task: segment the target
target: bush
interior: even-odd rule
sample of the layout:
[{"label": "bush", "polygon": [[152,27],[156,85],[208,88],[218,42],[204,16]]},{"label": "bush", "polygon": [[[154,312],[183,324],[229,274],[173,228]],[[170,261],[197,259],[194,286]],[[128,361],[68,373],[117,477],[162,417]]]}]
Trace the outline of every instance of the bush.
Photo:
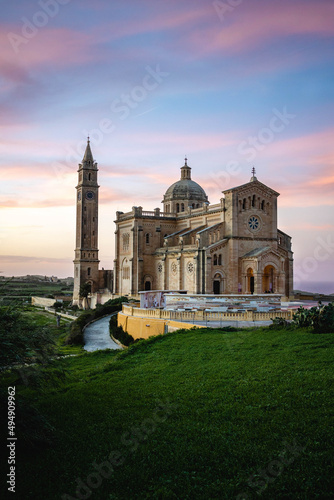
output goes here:
[{"label": "bush", "polygon": [[314,333],[329,333],[334,332],[334,306],[332,302],[327,305],[323,305],[319,302],[318,306],[312,308],[307,310],[302,307],[299,308],[293,317],[293,321],[296,326],[301,327],[310,327]]},{"label": "bush", "polygon": [[72,323],[69,335],[66,337],[65,342],[66,345],[83,345],[83,331],[85,326],[94,319],[94,312],[88,311],[80,315],[79,318]]},{"label": "bush", "polygon": [[319,308],[313,308],[310,310],[314,309],[312,316],[312,328],[314,333],[334,333],[334,307],[333,303],[329,303],[328,305],[324,306],[319,303]]},{"label": "bush", "polygon": [[123,344],[123,345],[128,346],[132,345],[134,342],[134,338],[126,332],[125,332],[121,326],[117,326],[117,316],[115,315],[110,318],[109,329],[112,336]]}]

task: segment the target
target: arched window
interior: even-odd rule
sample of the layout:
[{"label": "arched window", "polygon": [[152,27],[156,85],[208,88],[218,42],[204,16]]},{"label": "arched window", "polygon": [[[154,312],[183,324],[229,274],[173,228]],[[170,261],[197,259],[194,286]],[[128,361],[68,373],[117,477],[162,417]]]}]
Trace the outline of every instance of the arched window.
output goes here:
[{"label": "arched window", "polygon": [[262,200],[261,205],[261,209],[264,210],[265,206],[265,202],[266,201]]},{"label": "arched window", "polygon": [[193,209],[195,209],[195,203],[193,203],[192,206]]},{"label": "arched window", "polygon": [[196,208],[200,208],[200,206],[197,202],[196,207]]},{"label": "arched window", "polygon": [[150,242],[150,234],[148,233],[146,233],[146,244],[149,244]]},{"label": "arched window", "polygon": [[180,211],[180,206],[178,202],[176,205],[176,212],[179,213]]},{"label": "arched window", "polygon": [[245,210],[246,208],[246,198],[244,198],[242,204],[242,209]]},{"label": "arched window", "polygon": [[218,265],[221,266],[222,264],[222,256],[223,255],[219,254],[218,259]]},{"label": "arched window", "polygon": [[256,197],[257,196],[253,195],[252,198],[251,206],[254,207],[255,207],[255,203]]},{"label": "arched window", "polygon": [[91,178],[91,173],[89,173],[88,175],[88,179],[90,182]]},{"label": "arched window", "polygon": [[183,211],[185,210],[184,203],[181,203],[181,212],[185,212]]},{"label": "arched window", "polygon": [[123,239],[123,250],[126,251],[129,249],[129,233],[125,233],[125,235],[124,233],[122,237]]},{"label": "arched window", "polygon": [[216,266],[218,261],[217,260],[217,256],[218,255],[214,254],[214,263],[213,261],[214,266]]},{"label": "arched window", "polygon": [[87,275],[90,276],[91,274],[91,269],[89,266],[87,269]]}]

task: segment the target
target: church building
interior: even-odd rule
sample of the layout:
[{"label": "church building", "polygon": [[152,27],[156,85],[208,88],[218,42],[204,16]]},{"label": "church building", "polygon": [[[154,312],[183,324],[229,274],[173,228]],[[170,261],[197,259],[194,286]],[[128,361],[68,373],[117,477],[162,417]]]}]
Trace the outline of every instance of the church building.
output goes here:
[{"label": "church building", "polygon": [[[192,294],[248,294],[277,293],[289,298],[293,289],[293,254],[291,250],[291,237],[277,228],[277,203],[278,193],[258,180],[253,169],[250,181],[224,191],[219,203],[211,205],[203,188],[191,178],[191,169],[186,158],[181,170],[181,178],[166,190],[162,201],[163,209],[156,208],[152,211],[146,211],[140,206],[134,206],[128,213],[116,212],[115,255],[113,278],[113,295],[135,295],[144,290],[184,290]],[[97,167],[93,160],[89,143],[82,163],[79,167],[79,176],[77,204],[77,244],[75,264],[75,295],[84,280],[91,282],[93,292],[104,289],[110,284],[110,271],[98,271],[97,231],[98,190],[97,179]]]}]

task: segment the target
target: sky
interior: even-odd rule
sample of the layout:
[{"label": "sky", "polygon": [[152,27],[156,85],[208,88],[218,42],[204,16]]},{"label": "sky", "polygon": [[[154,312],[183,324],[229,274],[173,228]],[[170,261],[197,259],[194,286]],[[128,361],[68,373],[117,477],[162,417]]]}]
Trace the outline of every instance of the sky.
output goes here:
[{"label": "sky", "polygon": [[224,1],[190,0],[93,0],[19,0],[3,4],[0,25],[0,156],[1,168],[0,201],[0,269],[3,275],[45,274],[63,277],[72,276],[75,240],[75,190],[78,164],[82,159],[88,134],[94,157],[99,166],[100,206],[99,244],[101,267],[113,268],[115,219],[116,210],[127,212],[135,205],[150,211],[160,206],[166,188],[180,178],[180,170],[187,155],[193,179],[205,189],[211,203],[218,203],[224,190],[249,182],[253,165],[258,179],[278,192],[278,228],[292,236],[295,270],[295,288],[304,288],[312,282],[318,291],[334,292],[334,167],[334,84],[334,4],[332,0],[228,0]]}]

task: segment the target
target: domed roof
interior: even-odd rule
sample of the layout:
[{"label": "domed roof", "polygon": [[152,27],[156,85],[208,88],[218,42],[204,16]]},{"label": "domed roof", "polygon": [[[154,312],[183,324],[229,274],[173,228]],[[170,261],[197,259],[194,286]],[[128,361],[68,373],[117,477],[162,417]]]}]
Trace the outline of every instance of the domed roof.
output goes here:
[{"label": "domed roof", "polygon": [[202,187],[197,183],[191,179],[191,168],[187,164],[187,157],[185,160],[185,165],[181,169],[181,179],[170,186],[167,190],[164,196],[164,202],[174,200],[192,200],[206,202],[208,201],[208,197]]}]

